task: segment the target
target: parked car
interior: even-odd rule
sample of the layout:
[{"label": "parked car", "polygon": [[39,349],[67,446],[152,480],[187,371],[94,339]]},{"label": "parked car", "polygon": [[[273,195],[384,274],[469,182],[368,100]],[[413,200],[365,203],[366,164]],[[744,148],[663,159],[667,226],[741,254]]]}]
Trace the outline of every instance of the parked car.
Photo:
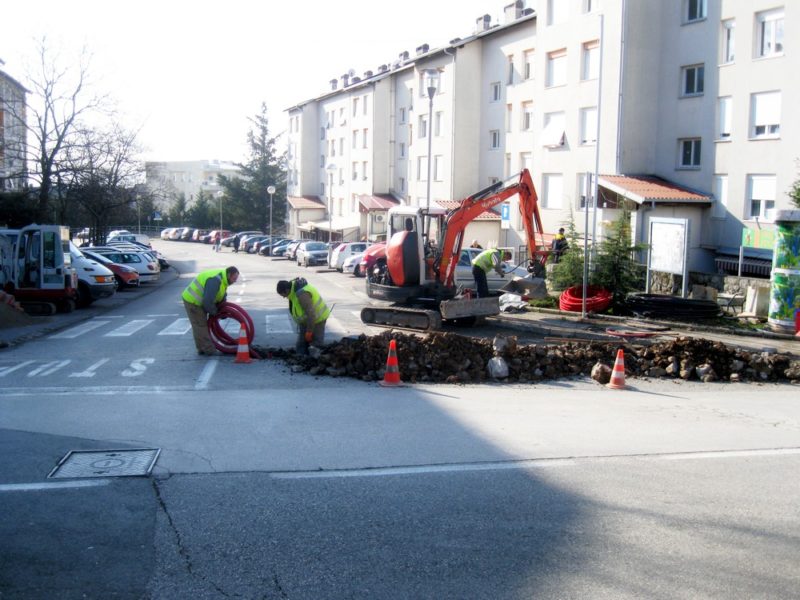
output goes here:
[{"label": "parked car", "polygon": [[114,235],[109,234],[107,238],[107,243],[116,242],[130,242],[140,244],[149,248],[151,248],[150,238],[146,235],[142,234],[124,233],[119,233]]},{"label": "parked car", "polygon": [[364,276],[372,269],[373,269],[379,260],[386,261],[386,242],[379,242],[372,245],[365,250],[359,265],[359,273],[353,273],[357,276]]},{"label": "parked car", "polygon": [[78,307],[86,307],[96,300],[113,296],[117,288],[117,284],[113,272],[98,262],[87,257],[82,252],[71,240],[69,246],[72,267],[76,270],[78,278]]},{"label": "parked car", "polygon": [[343,271],[343,265],[346,259],[355,254],[359,254],[364,252],[370,244],[366,242],[346,242],[344,243],[340,243],[332,252],[329,266],[341,272]]},{"label": "parked car", "polygon": [[215,244],[219,242],[220,238],[225,239],[233,234],[228,230],[212,230],[209,235],[209,237],[206,243]]},{"label": "parked car", "polygon": [[293,240],[287,240],[274,246],[272,250],[272,256],[281,256],[285,258],[286,252],[290,245],[301,242],[298,240],[291,239]]},{"label": "parked car", "polygon": [[[456,284],[468,288],[475,288],[475,283],[472,274],[472,260],[484,250],[475,248],[462,248],[455,271],[455,280]],[[503,262],[503,269],[506,276],[502,277],[492,269],[487,274],[487,283],[490,292],[496,292],[515,277],[525,277],[529,275],[526,268],[520,265],[516,266],[509,262]]]},{"label": "parked car", "polygon": [[364,253],[358,253],[351,256],[344,261],[342,269],[342,272],[348,274],[352,274],[355,276],[360,276],[360,263]]},{"label": "parked car", "polygon": [[288,260],[292,260],[292,261],[296,260],[296,253],[297,249],[301,243],[309,241],[313,241],[315,240],[303,239],[299,239],[301,240],[296,240],[289,245],[286,250],[285,256]]},{"label": "parked car", "polygon": [[92,247],[90,251],[105,256],[114,262],[126,265],[137,270],[139,277],[141,283],[156,281],[160,278],[160,266],[158,261],[151,253],[140,250],[109,246],[103,247]]},{"label": "parked car", "polygon": [[166,240],[170,239],[170,234],[177,228],[171,227],[170,228],[166,228],[161,231],[160,236],[161,240]]},{"label": "parked car", "polygon": [[263,232],[255,230],[249,231],[241,231],[223,238],[221,242],[222,245],[228,247],[232,247],[234,238],[238,238],[240,243],[240,251],[242,248],[241,242],[246,236],[255,235],[263,235]]},{"label": "parked car", "polygon": [[204,236],[208,235],[209,231],[205,229],[195,229],[192,235],[191,241],[196,242],[201,242]]},{"label": "parked car", "polygon": [[268,239],[267,235],[260,234],[258,235],[252,235],[247,237],[242,240],[240,247],[240,251],[243,251],[247,253],[254,253],[255,244],[263,240]]},{"label": "parked car", "polygon": [[258,253],[263,256],[270,256],[274,255],[274,252],[278,247],[287,245],[292,240],[285,238],[280,238],[276,237],[274,240],[267,244],[263,242],[261,243],[259,248]]},{"label": "parked car", "polygon": [[92,252],[86,248],[82,248],[81,251],[87,258],[94,260],[106,267],[113,273],[117,283],[117,288],[120,290],[131,287],[138,287],[140,282],[138,273],[135,269],[123,264],[115,263],[105,256],[97,253]]},{"label": "parked car", "polygon": [[302,265],[307,267],[319,264],[327,264],[329,251],[327,243],[314,241],[316,242],[304,242],[299,245],[295,253],[298,266]]}]

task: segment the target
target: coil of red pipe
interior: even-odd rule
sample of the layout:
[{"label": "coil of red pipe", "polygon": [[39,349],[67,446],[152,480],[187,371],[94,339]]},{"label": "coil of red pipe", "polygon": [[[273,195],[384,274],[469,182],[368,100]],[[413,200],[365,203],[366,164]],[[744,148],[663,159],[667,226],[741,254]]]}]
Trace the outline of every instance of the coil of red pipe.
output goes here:
[{"label": "coil of red pipe", "polygon": [[[250,349],[255,333],[253,321],[249,314],[241,307],[236,303],[223,302],[218,307],[218,311],[216,315],[210,315],[207,322],[210,336],[216,348],[221,352],[228,354],[236,354],[238,349],[239,339],[239,333],[243,325],[245,329],[248,346]],[[235,319],[239,324],[236,334],[236,339],[233,338],[225,331],[221,322],[227,319]],[[251,349],[251,355],[254,355]]]},{"label": "coil of red pipe", "polygon": [[[611,293],[602,286],[587,286],[586,308],[587,312],[601,312],[607,309],[611,305],[612,299]],[[559,298],[559,306],[560,310],[575,312],[582,312],[582,300],[583,290],[582,286],[573,286],[564,291]]]}]

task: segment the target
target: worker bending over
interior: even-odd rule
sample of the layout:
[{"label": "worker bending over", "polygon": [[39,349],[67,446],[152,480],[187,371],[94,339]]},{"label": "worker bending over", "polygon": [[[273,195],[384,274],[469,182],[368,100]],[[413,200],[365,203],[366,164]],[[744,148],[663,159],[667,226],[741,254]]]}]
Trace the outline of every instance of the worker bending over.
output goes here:
[{"label": "worker bending over", "polygon": [[472,262],[472,272],[476,285],[478,298],[484,298],[489,296],[488,284],[486,274],[493,269],[503,278],[505,274],[503,268],[502,262],[511,259],[511,255],[509,251],[504,251],[494,248],[489,248],[477,255]]},{"label": "worker bending over", "polygon": [[320,346],[324,344],[325,328],[327,319],[330,314],[330,310],[322,299],[318,291],[303,278],[296,278],[290,281],[280,280],[277,284],[277,294],[289,299],[289,310],[292,318],[298,326],[298,335],[295,348],[298,354],[307,354],[309,345]]},{"label": "worker bending over", "polygon": [[238,280],[239,272],[235,266],[230,266],[224,269],[212,269],[199,273],[185,289],[182,294],[184,307],[190,322],[194,339],[198,354],[203,355],[217,355],[221,354],[214,346],[209,334],[207,320],[209,315],[217,315],[219,305],[226,300],[227,288]]}]

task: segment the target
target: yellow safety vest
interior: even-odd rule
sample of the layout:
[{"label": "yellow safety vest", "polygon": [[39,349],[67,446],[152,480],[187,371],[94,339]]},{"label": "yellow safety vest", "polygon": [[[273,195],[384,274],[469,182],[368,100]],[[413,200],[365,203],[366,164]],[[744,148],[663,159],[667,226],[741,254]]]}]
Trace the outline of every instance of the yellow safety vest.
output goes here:
[{"label": "yellow safety vest", "polygon": [[205,283],[211,278],[219,276],[221,279],[220,287],[213,302],[219,303],[225,296],[228,285],[226,269],[213,269],[199,273],[195,278],[185,289],[182,294],[182,299],[187,302],[199,306],[203,306],[203,299]]},{"label": "yellow safety vest", "polygon": [[[330,310],[323,301],[318,291],[311,284],[307,284],[300,290],[309,292],[312,298],[312,302],[316,314],[315,325],[327,319],[330,314]],[[292,317],[296,323],[303,325],[306,321],[306,314],[298,300],[295,289],[295,281],[292,281],[291,290],[288,296],[290,303],[290,309]]]},{"label": "yellow safety vest", "polygon": [[490,248],[478,254],[472,262],[472,265],[480,267],[484,272],[488,272],[494,268],[492,261],[492,255],[497,254],[499,259],[501,258],[500,251],[496,249]]}]

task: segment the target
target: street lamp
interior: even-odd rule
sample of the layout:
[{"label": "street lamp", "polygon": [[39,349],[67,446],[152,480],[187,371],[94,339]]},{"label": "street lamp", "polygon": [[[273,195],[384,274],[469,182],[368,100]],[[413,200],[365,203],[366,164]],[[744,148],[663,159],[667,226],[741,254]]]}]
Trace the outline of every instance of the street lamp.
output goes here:
[{"label": "street lamp", "polygon": [[328,190],[329,208],[328,212],[329,216],[329,229],[328,252],[328,265],[330,266],[333,251],[332,244],[332,224],[333,202],[333,186],[334,176],[336,169],[336,165],[332,163],[327,165],[326,170],[329,174],[329,185]]},{"label": "street lamp", "polygon": [[427,188],[426,219],[427,227],[424,227],[423,236],[427,233],[429,234],[430,222],[429,212],[431,196],[432,154],[432,143],[434,118],[433,113],[433,99],[437,91],[439,84],[439,71],[436,69],[426,69],[424,72],[424,81],[428,96],[429,101],[428,124],[426,135],[428,136],[427,161]]},{"label": "street lamp", "polygon": [[273,195],[276,190],[275,186],[271,185],[266,188],[270,198],[269,211],[269,234],[270,254],[271,256],[271,248],[273,244],[272,233],[272,219],[273,199]]}]

